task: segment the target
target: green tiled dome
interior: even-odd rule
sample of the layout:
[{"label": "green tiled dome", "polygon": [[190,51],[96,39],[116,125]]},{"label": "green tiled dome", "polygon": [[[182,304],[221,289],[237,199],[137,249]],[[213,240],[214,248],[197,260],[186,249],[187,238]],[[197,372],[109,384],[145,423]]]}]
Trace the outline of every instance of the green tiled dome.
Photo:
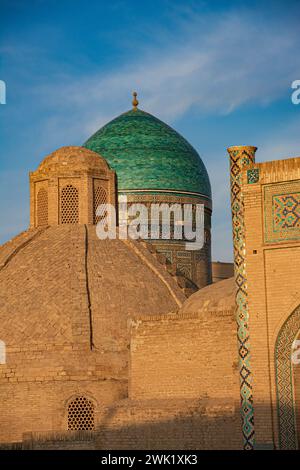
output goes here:
[{"label": "green tiled dome", "polygon": [[133,192],[143,190],[158,192],[170,191],[182,194],[186,192],[203,195],[211,199],[211,188],[207,171],[200,157],[196,151],[183,137],[170,127],[152,115],[138,109],[124,113],[104,126],[86,141],[85,147],[98,153],[107,160],[111,168],[117,172],[118,191]]}]

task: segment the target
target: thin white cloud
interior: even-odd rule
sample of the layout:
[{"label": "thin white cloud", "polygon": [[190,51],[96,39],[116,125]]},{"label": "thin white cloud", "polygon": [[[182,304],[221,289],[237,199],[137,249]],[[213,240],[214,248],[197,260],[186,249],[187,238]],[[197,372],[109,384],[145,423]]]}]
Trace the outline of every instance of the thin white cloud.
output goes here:
[{"label": "thin white cloud", "polygon": [[[192,109],[201,113],[222,114],[231,113],[246,104],[264,106],[288,94],[291,82],[299,78],[300,62],[300,39],[297,25],[287,21],[260,18],[252,11],[215,16],[209,15],[197,16],[192,12],[181,21],[175,34],[164,35],[159,48],[144,48],[139,44],[136,55],[121,66],[117,64],[109,70],[99,68],[95,73],[81,71],[78,75],[61,68],[61,64],[49,63],[49,78],[34,72],[34,67],[39,66],[39,55],[43,53],[38,48],[27,52],[25,56],[31,58],[24,66],[27,82],[26,93],[30,95],[37,111],[41,110],[41,122],[38,128],[40,133],[31,137],[30,147],[39,158],[47,151],[62,145],[80,144],[95,131],[113,117],[130,108],[130,92],[135,89],[139,92],[140,107],[171,123]],[[228,207],[229,192],[223,176],[228,174],[227,162],[218,160],[216,167],[208,168],[212,182],[214,198],[214,257],[225,261],[231,253],[231,237],[230,214]],[[280,136],[269,135],[261,145],[264,149],[262,160],[280,158],[284,155],[295,154],[300,143],[293,127],[287,125]],[[4,45],[2,52],[12,56],[17,53],[19,49]],[[6,211],[6,227],[14,222]],[[31,74],[33,86],[27,84]],[[24,93],[23,84],[18,93]],[[28,110],[22,110],[26,116]],[[43,56],[43,67],[46,60]]]},{"label": "thin white cloud", "polygon": [[35,95],[37,100],[48,100],[56,110],[55,123],[50,123],[54,131],[67,130],[70,135],[78,136],[78,131],[86,137],[113,116],[130,107],[129,92],[134,89],[138,90],[142,108],[147,110],[169,121],[173,121],[193,107],[203,112],[228,113],[247,103],[265,105],[279,98],[286,93],[292,80],[298,77],[300,66],[300,55],[295,53],[300,46],[299,34],[292,25],[286,23],[286,27],[279,30],[277,25],[271,20],[264,25],[251,14],[232,14],[213,19],[209,25],[205,25],[203,18],[191,19],[190,32],[177,33],[179,39],[177,43],[168,42],[158,50],[148,50],[122,67],[109,72],[105,71],[79,76],[65,76],[63,81],[39,85],[35,84]]}]

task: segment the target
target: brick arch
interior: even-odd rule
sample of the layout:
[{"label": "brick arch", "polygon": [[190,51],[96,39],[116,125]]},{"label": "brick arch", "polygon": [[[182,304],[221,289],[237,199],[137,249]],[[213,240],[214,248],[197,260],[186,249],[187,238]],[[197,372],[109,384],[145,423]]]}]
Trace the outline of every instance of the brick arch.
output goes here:
[{"label": "brick arch", "polygon": [[291,362],[292,349],[292,345],[300,330],[300,304],[289,316],[282,326],[277,337],[275,348],[276,390],[277,388],[277,405],[279,432],[279,443],[280,449],[297,449],[298,445],[296,419],[293,377],[293,370]]}]

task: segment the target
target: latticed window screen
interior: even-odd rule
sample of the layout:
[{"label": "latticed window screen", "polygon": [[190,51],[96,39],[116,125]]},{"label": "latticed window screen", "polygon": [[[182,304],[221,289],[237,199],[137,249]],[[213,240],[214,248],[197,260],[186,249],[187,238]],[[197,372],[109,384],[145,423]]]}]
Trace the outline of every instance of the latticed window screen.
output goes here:
[{"label": "latticed window screen", "polygon": [[78,189],[72,185],[68,185],[63,187],[61,191],[61,207],[60,211],[61,217],[61,224],[75,224],[79,223],[79,196]]},{"label": "latticed window screen", "polygon": [[68,430],[76,431],[83,430],[94,430],[94,405],[90,400],[83,396],[79,396],[72,401],[68,406]]},{"label": "latticed window screen", "polygon": [[46,189],[42,188],[38,190],[37,197],[37,225],[39,226],[48,225],[48,193]]},{"label": "latticed window screen", "polygon": [[97,217],[96,213],[97,209],[100,204],[106,204],[107,202],[107,194],[106,190],[102,187],[100,186],[96,186],[98,187],[94,187],[93,207],[94,220],[94,224],[97,224],[105,214],[103,210],[103,214],[99,216],[99,214]]}]

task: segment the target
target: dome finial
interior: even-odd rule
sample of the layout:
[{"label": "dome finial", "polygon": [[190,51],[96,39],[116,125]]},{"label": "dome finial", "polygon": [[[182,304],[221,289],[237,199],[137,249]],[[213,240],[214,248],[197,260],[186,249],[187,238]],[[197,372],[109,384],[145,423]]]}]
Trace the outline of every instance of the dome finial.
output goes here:
[{"label": "dome finial", "polygon": [[137,109],[137,105],[138,107],[139,101],[137,99],[137,92],[134,91],[133,94],[133,102],[132,100],[133,110],[136,111]]}]

